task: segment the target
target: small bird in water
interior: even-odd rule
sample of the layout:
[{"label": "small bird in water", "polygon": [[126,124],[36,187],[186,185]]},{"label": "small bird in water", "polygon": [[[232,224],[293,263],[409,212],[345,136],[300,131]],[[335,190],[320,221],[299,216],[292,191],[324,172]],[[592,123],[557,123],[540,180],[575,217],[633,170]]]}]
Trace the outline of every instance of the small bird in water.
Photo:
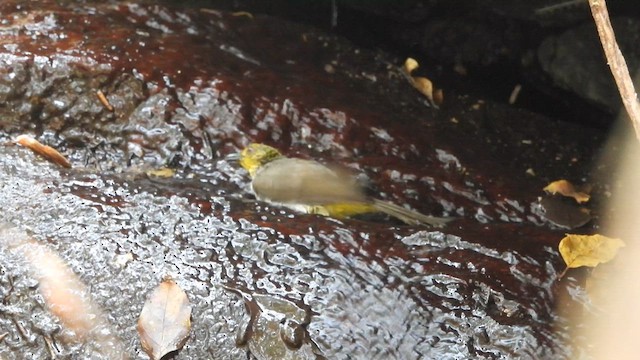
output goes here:
[{"label": "small bird in water", "polygon": [[332,169],[316,161],[286,157],[273,147],[264,144],[252,143],[240,152],[239,161],[242,167],[248,171],[252,179],[251,186],[255,196],[259,199],[270,203],[284,206],[303,213],[318,214],[335,218],[343,218],[361,214],[381,212],[396,218],[408,224],[414,225],[423,224],[440,227],[452,219],[429,216],[385,201],[366,196],[362,187],[358,185],[354,178],[338,170]]}]

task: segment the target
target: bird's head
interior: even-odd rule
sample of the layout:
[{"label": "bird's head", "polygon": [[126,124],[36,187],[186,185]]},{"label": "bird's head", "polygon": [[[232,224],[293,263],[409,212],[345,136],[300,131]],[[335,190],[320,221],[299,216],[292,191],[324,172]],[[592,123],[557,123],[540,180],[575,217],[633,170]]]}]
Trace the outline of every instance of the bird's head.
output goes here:
[{"label": "bird's head", "polygon": [[252,143],[241,151],[239,161],[240,165],[249,172],[250,176],[253,177],[258,169],[263,165],[278,158],[282,157],[282,155],[277,149],[267,145],[256,143]]}]

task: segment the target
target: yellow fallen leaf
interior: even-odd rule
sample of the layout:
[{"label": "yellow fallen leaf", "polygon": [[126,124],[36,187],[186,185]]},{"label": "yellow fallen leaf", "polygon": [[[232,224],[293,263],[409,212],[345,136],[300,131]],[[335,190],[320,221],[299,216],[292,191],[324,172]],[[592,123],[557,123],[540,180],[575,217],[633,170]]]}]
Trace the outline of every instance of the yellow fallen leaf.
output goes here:
[{"label": "yellow fallen leaf", "polygon": [[175,170],[170,168],[162,168],[148,171],[145,173],[149,176],[168,178],[173,177],[175,174]]},{"label": "yellow fallen leaf", "polygon": [[433,101],[433,86],[432,82],[428,79],[424,77],[413,77],[413,86],[420,92],[424,95],[431,101]]},{"label": "yellow fallen leaf", "polygon": [[418,77],[412,76],[412,72],[418,68],[419,66],[418,62],[412,58],[407,58],[403,66],[403,70],[407,79],[415,89],[416,89],[426,97],[431,105],[436,108],[442,104],[444,97],[441,89],[436,90],[433,85],[431,81],[425,77]]},{"label": "yellow fallen leaf", "polygon": [[138,330],[144,351],[154,360],[158,360],[168,353],[182,348],[187,340],[191,327],[191,305],[186,294],[173,280],[167,279],[162,282],[151,294],[143,308],[138,321]]},{"label": "yellow fallen leaf", "polygon": [[543,190],[553,195],[558,194],[568,197],[572,197],[579,203],[584,203],[589,201],[590,195],[582,191],[578,191],[574,185],[565,179],[561,180],[555,181],[546,186]]},{"label": "yellow fallen leaf", "polygon": [[417,61],[415,59],[411,58],[407,58],[405,61],[404,66],[404,70],[407,74],[411,74],[411,72],[419,67],[419,65]]},{"label": "yellow fallen leaf", "polygon": [[559,251],[567,267],[559,277],[560,279],[569,268],[575,268],[585,266],[594,267],[601,263],[606,263],[613,259],[616,255],[619,249],[625,245],[622,240],[615,238],[610,238],[599,234],[593,235],[584,235],[568,234],[559,242]]}]

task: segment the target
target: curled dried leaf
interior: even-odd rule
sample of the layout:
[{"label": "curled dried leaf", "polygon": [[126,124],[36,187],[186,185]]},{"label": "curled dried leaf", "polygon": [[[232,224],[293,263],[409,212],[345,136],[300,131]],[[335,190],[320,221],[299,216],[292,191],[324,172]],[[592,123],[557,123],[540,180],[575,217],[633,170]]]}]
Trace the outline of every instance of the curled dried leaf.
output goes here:
[{"label": "curled dried leaf", "polygon": [[144,306],[138,321],[138,330],[141,340],[142,347],[151,359],[158,360],[168,353],[182,348],[188,338],[191,327],[191,305],[185,292],[172,280],[168,279],[162,282],[151,294]]},{"label": "curled dried leaf", "polygon": [[428,79],[424,77],[413,77],[413,86],[430,100],[433,101],[433,86],[432,82]]},{"label": "curled dried leaf", "polygon": [[430,104],[436,108],[441,105],[444,98],[442,90],[436,90],[430,80],[424,77],[420,77],[412,76],[412,72],[418,68],[419,66],[418,62],[412,58],[407,58],[403,66],[403,70],[407,78],[414,88],[415,88],[426,97]]},{"label": "curled dried leaf", "polygon": [[26,147],[30,149],[34,152],[44,157],[50,161],[66,168],[71,168],[71,164],[65,157],[52,147],[42,144],[38,141],[31,137],[27,135],[19,135],[14,141],[18,144]]},{"label": "curled dried leaf", "polygon": [[442,89],[436,89],[433,93],[433,100],[434,102],[438,107],[442,105],[444,101],[444,94]]},{"label": "curled dried leaf", "polygon": [[590,195],[585,192],[579,190],[570,182],[566,180],[562,179],[562,180],[555,181],[546,186],[543,190],[551,194],[559,194],[566,197],[571,197],[575,199],[578,203],[584,203],[589,201]]},{"label": "curled dried leaf", "polygon": [[419,65],[417,61],[415,59],[411,58],[407,58],[405,61],[404,66],[404,71],[408,74],[410,75],[412,71],[413,71],[419,67]]}]

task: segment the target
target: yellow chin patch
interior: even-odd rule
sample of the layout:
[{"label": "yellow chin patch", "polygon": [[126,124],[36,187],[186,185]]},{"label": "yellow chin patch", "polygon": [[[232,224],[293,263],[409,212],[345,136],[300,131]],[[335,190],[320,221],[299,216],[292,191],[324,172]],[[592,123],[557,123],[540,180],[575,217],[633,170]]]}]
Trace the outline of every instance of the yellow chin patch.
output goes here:
[{"label": "yellow chin patch", "polygon": [[252,143],[240,152],[240,158],[239,162],[242,167],[249,172],[250,176],[253,177],[258,169],[263,165],[282,156],[278,150],[270,146],[256,143]]},{"label": "yellow chin patch", "polygon": [[249,172],[250,176],[253,177],[258,168],[262,165],[260,161],[255,157],[249,156],[247,153],[247,149],[244,149],[241,153],[239,162],[242,167]]}]

